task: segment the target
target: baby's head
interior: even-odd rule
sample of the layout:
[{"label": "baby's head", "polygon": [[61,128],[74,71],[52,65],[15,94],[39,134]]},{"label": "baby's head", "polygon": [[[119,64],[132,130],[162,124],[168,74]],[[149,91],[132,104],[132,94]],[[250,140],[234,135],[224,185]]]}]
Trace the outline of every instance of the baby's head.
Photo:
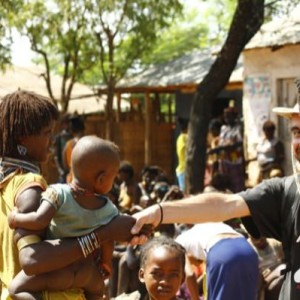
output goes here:
[{"label": "baby's head", "polygon": [[100,194],[105,194],[109,192],[113,186],[114,180],[119,170],[120,159],[119,154],[119,149],[115,144],[110,141],[102,139],[96,136],[83,136],[76,144],[72,152],[72,159],[71,163],[74,176],[74,182],[80,186],[90,191]]},{"label": "baby's head", "polygon": [[172,239],[165,236],[159,236],[161,237],[154,238],[150,240],[142,247],[140,259],[140,263],[139,278],[141,282],[145,283],[149,296],[150,300],[162,299],[169,300],[176,299],[176,294],[185,278],[185,250],[181,245]]}]

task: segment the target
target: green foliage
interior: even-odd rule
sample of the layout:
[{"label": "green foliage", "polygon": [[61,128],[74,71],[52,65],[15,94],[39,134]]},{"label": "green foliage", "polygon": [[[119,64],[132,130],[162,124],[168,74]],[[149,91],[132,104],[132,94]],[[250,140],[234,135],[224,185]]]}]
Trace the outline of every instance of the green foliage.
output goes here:
[{"label": "green foliage", "polygon": [[[70,97],[73,85],[77,81],[83,81],[95,84],[102,78],[105,83],[111,87],[115,86],[116,82],[123,77],[126,72],[142,54],[151,51],[159,32],[170,24],[174,17],[180,13],[182,7],[178,0],[167,0],[163,1],[141,0],[137,1],[129,0],[112,0],[108,1],[88,0],[29,0],[25,2],[23,12],[14,21],[17,28],[30,39],[32,50],[38,54],[38,61],[44,63],[46,70],[44,77],[46,81],[50,97],[57,102],[61,101],[64,111]],[[51,73],[55,69],[63,78],[60,99],[55,99],[51,87]]]},{"label": "green foliage", "polygon": [[145,66],[153,64],[158,64],[170,61],[196,49],[207,48],[219,45],[225,37],[230,24],[236,3],[235,1],[231,0],[222,1],[218,0],[204,1],[194,0],[191,7],[187,2],[183,15],[177,18],[170,28],[161,31],[152,52],[145,55],[144,54],[141,60],[141,64]]},{"label": "green foliage", "polygon": [[270,1],[266,1],[265,8],[265,22],[271,21],[272,19],[277,18],[283,18],[289,15],[298,4],[299,6],[299,0],[287,0],[281,1],[283,0],[268,0]]},{"label": "green foliage", "polygon": [[10,48],[12,43],[11,30],[13,16],[19,12],[22,6],[22,0],[1,0],[0,5],[0,69],[4,69],[9,63],[10,65],[11,57]]},{"label": "green foliage", "polygon": [[[73,86],[75,82],[81,80],[85,71],[91,68],[97,59],[97,53],[94,46],[94,37],[89,28],[89,15],[82,1],[62,0],[50,1],[36,0],[27,2],[22,13],[15,22],[20,31],[30,39],[32,50],[39,55],[36,61],[44,63],[46,70],[44,76],[50,97],[58,103],[60,102],[63,111],[67,109],[67,105],[70,98]],[[54,70],[62,76],[61,93],[59,99],[55,99],[52,89],[51,80],[51,71]]]},{"label": "green foliage", "polygon": [[157,38],[162,30],[170,25],[172,21],[181,11],[182,7],[179,1],[175,0],[156,1],[148,0],[138,0],[140,1],[126,0],[96,1],[90,0],[88,7],[98,43],[100,52],[100,61],[104,82],[114,84],[124,76],[128,69],[134,65],[141,57],[141,56],[151,52],[154,47]]}]

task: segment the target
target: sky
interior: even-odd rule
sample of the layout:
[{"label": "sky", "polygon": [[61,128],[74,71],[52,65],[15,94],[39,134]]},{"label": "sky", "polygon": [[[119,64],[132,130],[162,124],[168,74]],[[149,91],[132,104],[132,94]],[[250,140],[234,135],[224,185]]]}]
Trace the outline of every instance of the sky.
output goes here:
[{"label": "sky", "polygon": [[12,47],[12,61],[14,65],[21,66],[28,66],[32,64],[31,59],[32,59],[34,55],[30,48],[30,43],[28,38],[20,35],[20,34],[15,31],[13,33],[13,39],[14,41]]}]

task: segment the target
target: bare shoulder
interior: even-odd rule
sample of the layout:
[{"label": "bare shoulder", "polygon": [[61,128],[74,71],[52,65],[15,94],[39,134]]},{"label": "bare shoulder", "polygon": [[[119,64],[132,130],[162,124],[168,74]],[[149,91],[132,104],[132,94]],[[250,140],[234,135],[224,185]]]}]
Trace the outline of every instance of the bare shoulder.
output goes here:
[{"label": "bare shoulder", "polygon": [[19,212],[28,212],[36,210],[39,207],[41,198],[42,188],[37,186],[35,187],[31,187],[23,191],[17,196],[16,201],[15,203],[17,207]]}]

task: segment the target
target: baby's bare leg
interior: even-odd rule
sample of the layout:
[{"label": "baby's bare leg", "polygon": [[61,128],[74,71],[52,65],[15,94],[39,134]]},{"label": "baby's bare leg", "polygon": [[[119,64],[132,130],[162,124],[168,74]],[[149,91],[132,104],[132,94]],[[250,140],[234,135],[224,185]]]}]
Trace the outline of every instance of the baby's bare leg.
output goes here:
[{"label": "baby's bare leg", "polygon": [[103,279],[94,262],[92,257],[88,257],[88,258],[77,263],[56,271],[38,275],[30,276],[27,275],[22,271],[18,274],[10,284],[9,291],[13,300],[39,300],[42,298],[37,294],[36,296],[35,293],[46,290],[53,291],[60,291],[72,288],[82,288],[85,292],[88,300],[101,299],[104,287]]}]

